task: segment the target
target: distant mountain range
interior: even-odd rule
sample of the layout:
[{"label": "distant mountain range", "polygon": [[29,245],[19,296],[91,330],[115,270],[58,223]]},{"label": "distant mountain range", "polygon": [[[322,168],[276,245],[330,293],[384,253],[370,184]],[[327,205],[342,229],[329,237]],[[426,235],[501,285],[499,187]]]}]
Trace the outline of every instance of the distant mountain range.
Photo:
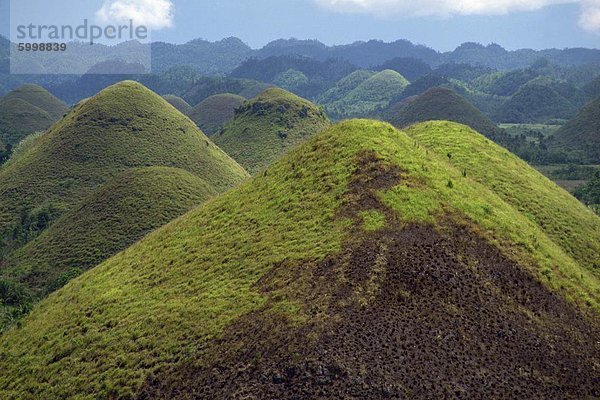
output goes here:
[{"label": "distant mountain range", "polygon": [[[151,43],[153,72],[159,73],[177,65],[192,65],[198,68],[199,72],[206,75],[219,75],[229,73],[245,60],[252,58],[262,59],[274,56],[289,55],[301,55],[322,61],[330,59],[344,60],[363,68],[380,65],[394,58],[403,57],[421,60],[432,66],[438,66],[445,63],[465,63],[484,66],[500,70],[508,70],[526,67],[539,58],[544,58],[554,64],[565,66],[571,66],[600,63],[600,49],[573,48],[567,49],[550,49],[542,50],[524,49],[509,51],[497,44],[484,45],[471,42],[462,44],[452,52],[440,52],[426,46],[415,44],[407,40],[388,42],[377,40],[363,41],[345,45],[328,46],[316,40],[281,39],[271,42],[259,49],[253,49],[239,38],[232,37],[213,42],[201,39],[196,39],[181,45],[159,42]],[[0,36],[0,68],[7,69],[10,43],[6,38]],[[106,53],[108,47],[100,44],[96,44],[92,47],[88,46],[86,52],[89,57],[100,56]],[[117,51],[125,61],[134,62],[127,59],[128,50],[136,43],[126,42],[115,47],[123,51]]]}]

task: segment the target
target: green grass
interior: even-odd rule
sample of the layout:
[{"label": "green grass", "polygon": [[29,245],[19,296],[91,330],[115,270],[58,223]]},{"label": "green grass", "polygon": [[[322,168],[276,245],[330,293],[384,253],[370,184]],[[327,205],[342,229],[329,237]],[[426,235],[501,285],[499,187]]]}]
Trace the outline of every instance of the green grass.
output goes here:
[{"label": "green grass", "polygon": [[7,144],[16,145],[28,135],[40,131],[44,131],[61,118],[68,110],[68,106],[55,97],[50,93],[41,87],[34,85],[25,85],[10,92],[0,99],[0,140]]},{"label": "green grass", "polygon": [[318,104],[328,104],[342,99],[348,95],[360,85],[375,75],[374,72],[366,70],[357,70],[342,79],[331,88],[317,98]]},{"label": "green grass", "polygon": [[25,210],[52,206],[56,209],[68,209],[77,204],[99,186],[127,169],[138,167],[155,166],[177,167],[188,171],[204,179],[220,193],[245,180],[247,174],[243,169],[200,132],[192,121],[178,112],[159,96],[139,84],[127,81],[107,88],[96,96],[79,104],[64,118],[43,135],[39,137],[18,156],[0,169],[0,231],[11,230]]},{"label": "green grass", "polygon": [[466,100],[452,90],[443,88],[432,88],[409,102],[398,114],[391,116],[390,122],[399,127],[405,127],[415,123],[436,120],[447,120],[467,125],[479,132],[489,137],[495,137],[499,132],[499,128],[485,115]]},{"label": "green grass", "polygon": [[136,169],[130,169],[103,185],[53,224],[37,238],[13,254],[5,263],[0,277],[17,282],[30,289],[33,298],[39,298],[64,285],[71,277],[97,265],[111,256],[128,247],[151,231],[167,223],[217,194],[216,190],[202,179],[184,170],[167,167],[148,167]]},{"label": "green grass", "polygon": [[225,125],[221,133],[212,137],[215,143],[231,156],[252,174],[259,172],[294,147],[328,126],[329,122],[323,111],[310,102],[279,88],[273,88],[267,90],[255,98],[245,103],[239,108],[234,118]]},{"label": "green grass", "polygon": [[582,159],[589,163],[600,164],[600,99],[599,99],[588,104],[571,120],[555,133],[552,145],[553,148],[581,153]]},{"label": "green grass", "polygon": [[178,96],[172,95],[166,95],[162,97],[180,112],[185,115],[186,115],[190,112],[192,108],[190,104],[188,104],[185,100]]},{"label": "green grass", "polygon": [[541,136],[545,138],[552,137],[561,127],[561,125],[535,124],[499,124],[500,128],[504,129],[509,135],[514,136],[519,136],[524,135],[531,141],[536,141]]},{"label": "green grass", "polygon": [[[582,306],[599,311],[599,287],[597,274],[590,265],[596,258],[600,241],[600,218],[520,160],[466,127],[448,122],[424,123],[402,133],[386,123],[358,120],[338,124],[317,135],[247,183],[211,201],[146,237],[135,245],[73,281],[41,303],[21,325],[4,335],[0,350],[0,397],[8,399],[132,398],[143,381],[160,368],[192,358],[237,319],[266,305],[267,297],[255,284],[275,267],[292,263],[311,263],[339,253],[343,242],[353,233],[352,221],[339,215],[360,154],[373,151],[382,162],[400,167],[404,175],[396,187],[378,194],[401,222],[436,222],[452,218],[469,226],[558,292]],[[296,323],[302,323],[298,309],[286,299],[284,287],[280,297],[268,299],[273,310],[294,315]],[[383,220],[376,212],[363,214],[364,229],[381,229]]]},{"label": "green grass", "polygon": [[243,96],[226,93],[209,97],[191,109],[187,114],[198,126],[204,133],[210,136],[214,135],[220,132],[224,125],[234,117],[236,109],[240,107],[246,100]]},{"label": "green grass", "polygon": [[[337,119],[350,117],[365,116],[372,114],[375,110],[387,107],[393,99],[399,96],[410,83],[401,75],[397,71],[385,70],[366,79],[340,99],[324,104],[326,110],[332,117]],[[357,73],[351,76],[350,82],[359,81],[363,79],[366,75]],[[346,82],[340,85],[341,89],[341,93],[345,93]]]},{"label": "green grass", "polygon": [[39,86],[31,84],[26,84],[10,92],[4,96],[3,100],[7,100],[20,99],[48,113],[53,120],[56,121],[63,117],[64,114],[68,112],[69,108],[65,103],[60,100],[43,88]]}]

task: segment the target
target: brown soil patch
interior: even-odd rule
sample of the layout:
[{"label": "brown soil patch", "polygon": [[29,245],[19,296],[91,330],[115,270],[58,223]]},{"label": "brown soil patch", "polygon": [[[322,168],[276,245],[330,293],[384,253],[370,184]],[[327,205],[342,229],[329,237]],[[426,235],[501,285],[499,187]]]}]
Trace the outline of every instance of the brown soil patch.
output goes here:
[{"label": "brown soil patch", "polygon": [[[429,226],[399,224],[378,200],[374,190],[393,186],[401,177],[400,171],[383,166],[373,169],[380,161],[365,156],[350,187],[349,200],[341,215],[353,217],[360,210],[376,208],[387,214],[388,222],[386,229],[367,234],[356,228],[341,253],[318,263],[279,266],[259,283],[259,288],[272,300],[263,310],[244,317],[228,328],[222,338],[203,344],[198,359],[186,361],[149,379],[139,393],[139,399],[171,398],[192,399],[482,399],[588,399],[600,397],[600,325],[596,316],[586,316],[560,296],[551,292],[528,273],[466,227],[449,224],[442,232]],[[283,296],[304,304],[305,323],[297,324],[270,307]]]}]

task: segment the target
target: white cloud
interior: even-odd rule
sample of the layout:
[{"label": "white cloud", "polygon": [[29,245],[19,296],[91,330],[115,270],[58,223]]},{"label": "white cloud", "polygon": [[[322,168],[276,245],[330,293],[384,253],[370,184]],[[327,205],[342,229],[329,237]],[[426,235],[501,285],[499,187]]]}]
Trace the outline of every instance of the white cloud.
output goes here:
[{"label": "white cloud", "polygon": [[171,0],[105,0],[104,4],[96,13],[97,18],[101,21],[105,23],[125,22],[131,20],[137,25],[144,25],[151,29],[161,29],[173,26],[173,4]]},{"label": "white cloud", "polygon": [[425,16],[446,17],[461,15],[502,15],[517,12],[538,10],[551,5],[562,4],[581,4],[580,26],[589,31],[600,31],[600,0],[314,0],[317,4],[337,12],[366,13],[382,17],[421,17]]},{"label": "white cloud", "polygon": [[582,10],[582,14],[580,18],[580,26],[584,29],[588,31],[596,32],[600,32],[600,0],[589,0],[583,1]]}]

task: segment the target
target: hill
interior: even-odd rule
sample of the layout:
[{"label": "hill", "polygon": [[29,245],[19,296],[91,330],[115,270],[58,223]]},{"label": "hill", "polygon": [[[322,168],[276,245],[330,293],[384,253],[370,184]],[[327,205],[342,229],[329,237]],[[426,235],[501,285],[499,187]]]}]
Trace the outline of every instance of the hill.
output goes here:
[{"label": "hill", "polygon": [[588,104],[572,119],[560,129],[555,134],[551,143],[551,147],[569,152],[575,151],[580,153],[582,161],[596,164],[600,163],[600,98]]},{"label": "hill", "polygon": [[191,109],[187,114],[205,134],[210,136],[219,132],[226,123],[234,117],[236,109],[242,105],[246,100],[243,96],[226,93],[209,97]]},{"label": "hill", "polygon": [[178,96],[172,95],[166,95],[162,97],[180,112],[185,115],[186,115],[191,111],[192,107],[192,106],[188,104],[185,100]]},{"label": "hill", "polygon": [[[26,307],[29,301],[36,300],[61,287],[70,280],[131,245],[149,232],[169,222],[217,194],[214,188],[199,177],[181,169],[166,167],[146,167],[127,170],[101,186],[54,223],[38,237],[14,253],[4,262],[0,280],[2,285],[21,289],[28,301],[6,307],[1,315],[16,318],[21,307]],[[5,319],[4,324],[10,323],[10,318]]]},{"label": "hill", "polygon": [[599,322],[598,271],[595,258],[600,246],[600,219],[571,196],[505,150],[464,126],[445,122],[420,124],[403,133],[382,122],[348,121],[327,129],[270,167],[264,174],[191,212],[75,280],[42,303],[20,326],[6,333],[0,346],[0,395],[4,398],[161,398],[341,398],[463,397],[468,398],[586,398],[597,396]]},{"label": "hill", "polygon": [[268,166],[292,148],[328,126],[329,122],[323,111],[310,102],[282,89],[273,88],[265,91],[255,98],[245,103],[236,110],[234,118],[225,125],[221,132],[213,137],[215,143],[253,175]]},{"label": "hill", "polygon": [[77,204],[99,186],[125,170],[136,167],[155,166],[178,167],[205,179],[219,193],[245,180],[246,172],[199,131],[193,122],[169,105],[164,99],[137,83],[126,81],[107,88],[92,98],[80,103],[64,118],[45,134],[39,137],[17,157],[0,170],[0,231],[4,235],[10,231],[13,238],[16,232],[29,232],[31,219],[46,218],[48,214],[60,214]]},{"label": "hill", "polygon": [[410,83],[405,78],[396,71],[389,70],[385,70],[372,76],[360,84],[341,99],[325,105],[328,113],[335,118],[343,118],[357,116],[365,116],[374,112],[375,110],[387,107],[393,99],[398,97]]},{"label": "hill", "polygon": [[69,111],[68,106],[45,89],[37,85],[28,84],[20,87],[10,92],[4,96],[2,100],[9,101],[15,99],[20,99],[48,113],[53,120],[56,121],[63,117],[63,115]]},{"label": "hill", "polygon": [[366,70],[357,70],[338,81],[334,86],[318,97],[319,104],[326,104],[341,100],[360,85],[376,74],[374,72]]},{"label": "hill", "polygon": [[61,118],[68,111],[68,107],[62,102],[40,86],[34,85],[24,85],[10,92],[0,99],[0,140],[13,146],[17,144],[28,135],[38,131],[44,131]]},{"label": "hill", "polygon": [[[552,120],[561,119],[569,119],[575,115],[581,100],[576,91],[567,89],[558,82],[543,77],[534,79],[521,87],[515,94],[502,104],[494,115],[494,120],[505,123],[546,123]],[[576,98],[569,98],[569,93],[575,93]]]},{"label": "hill", "polygon": [[231,93],[239,95],[248,99],[252,98],[256,96],[273,85],[247,79],[241,79],[225,77],[206,77],[198,79],[196,83],[184,93],[183,98],[190,104],[198,104],[209,97],[215,95],[226,93]]},{"label": "hill", "polygon": [[[407,102],[395,116],[390,116],[390,122],[396,126],[401,127],[405,127],[420,122],[435,120],[448,120],[466,125],[483,134],[488,137],[495,137],[500,133],[500,129],[486,116],[465,99],[451,90],[443,88],[433,88]],[[397,109],[398,105],[392,106],[392,108]]]}]

